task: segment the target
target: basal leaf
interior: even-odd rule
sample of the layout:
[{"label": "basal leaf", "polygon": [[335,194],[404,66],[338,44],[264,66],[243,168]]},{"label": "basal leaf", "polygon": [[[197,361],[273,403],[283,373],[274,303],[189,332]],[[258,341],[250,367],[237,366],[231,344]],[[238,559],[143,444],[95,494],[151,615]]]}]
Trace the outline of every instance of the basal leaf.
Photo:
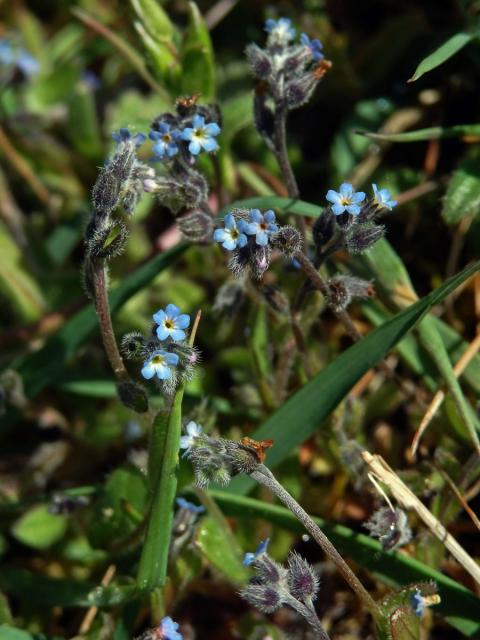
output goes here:
[{"label": "basal leaf", "polygon": [[477,216],[480,209],[480,158],[476,157],[471,157],[462,161],[450,179],[445,197],[443,203],[442,215],[446,222],[450,224],[457,224],[463,217],[470,216]]}]

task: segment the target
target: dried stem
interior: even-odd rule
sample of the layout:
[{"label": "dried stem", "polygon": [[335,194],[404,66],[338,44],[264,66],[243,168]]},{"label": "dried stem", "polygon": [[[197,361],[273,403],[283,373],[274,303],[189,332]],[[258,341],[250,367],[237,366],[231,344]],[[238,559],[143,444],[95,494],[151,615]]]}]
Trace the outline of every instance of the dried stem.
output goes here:
[{"label": "dried stem", "polygon": [[94,290],[94,300],[95,308],[98,318],[103,342],[106,353],[117,380],[121,382],[129,379],[129,377],[122,358],[120,354],[114,333],[111,317],[106,282],[106,273],[104,260],[100,259],[94,259],[90,261],[92,281]]},{"label": "dried stem", "polygon": [[261,463],[250,475],[255,480],[259,483],[269,488],[277,497],[296,517],[303,525],[334,564],[352,589],[357,595],[363,604],[370,612],[375,619],[379,619],[381,615],[380,609],[334,546],[323,532],[307,513],[282,486],[276,479],[270,470]]}]

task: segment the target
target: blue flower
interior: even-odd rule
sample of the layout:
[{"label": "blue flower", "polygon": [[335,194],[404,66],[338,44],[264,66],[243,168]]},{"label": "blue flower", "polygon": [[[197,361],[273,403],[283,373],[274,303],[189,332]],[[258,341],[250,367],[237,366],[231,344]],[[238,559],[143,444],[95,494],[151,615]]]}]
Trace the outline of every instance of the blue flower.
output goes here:
[{"label": "blue flower", "polygon": [[243,566],[248,566],[252,564],[257,558],[266,552],[270,539],[268,538],[260,542],[255,552],[249,552],[245,553],[243,561]]},{"label": "blue flower", "polygon": [[186,334],[184,330],[190,325],[190,316],[187,314],[180,314],[180,309],[176,306],[172,304],[168,304],[165,310],[160,310],[153,315],[153,319],[158,325],[156,332],[159,340],[164,340],[168,337],[175,341],[185,340]]},{"label": "blue flower", "polygon": [[425,601],[419,590],[416,590],[411,596],[411,605],[415,613],[418,617],[422,617],[425,609]]},{"label": "blue flower", "polygon": [[187,435],[182,436],[180,439],[180,448],[187,450],[191,448],[195,444],[195,440],[202,435],[203,427],[200,425],[192,421],[190,421],[185,428]]},{"label": "blue flower", "polygon": [[171,617],[167,616],[161,620],[159,627],[160,634],[156,634],[156,638],[159,640],[183,640],[182,634],[177,631],[179,627],[178,623],[174,622]]},{"label": "blue flower", "polygon": [[352,215],[359,215],[361,208],[359,204],[365,200],[366,195],[362,192],[355,192],[352,185],[348,183],[342,183],[338,192],[333,190],[329,190],[326,195],[327,200],[332,203],[332,210],[335,215],[340,215],[346,211]]},{"label": "blue flower", "polygon": [[270,34],[269,39],[272,43],[283,45],[287,44],[296,36],[296,30],[291,25],[291,19],[281,17],[277,20],[271,19],[266,19],[264,30]]},{"label": "blue flower", "polygon": [[40,65],[37,59],[29,53],[23,48],[19,50],[17,61],[16,63],[18,68],[21,70],[24,75],[29,77],[38,73],[40,69]]},{"label": "blue flower", "polygon": [[372,184],[374,195],[374,201],[380,206],[389,209],[390,211],[397,205],[397,201],[389,199],[391,198],[390,192],[386,189],[378,189],[376,184]]},{"label": "blue flower", "polygon": [[257,245],[264,246],[268,245],[269,235],[278,231],[278,226],[275,224],[276,220],[275,214],[271,209],[262,214],[257,208],[250,211],[250,221],[247,223],[242,221],[240,225],[240,230],[249,235],[255,235],[255,241]]},{"label": "blue flower", "polygon": [[15,60],[15,56],[13,48],[11,44],[8,40],[0,40],[0,64],[7,66],[14,64]]},{"label": "blue flower", "polygon": [[138,147],[145,141],[146,137],[143,133],[137,133],[132,139],[132,135],[129,129],[125,127],[119,129],[117,132],[113,132],[111,137],[117,144],[131,140],[133,141],[136,147]]},{"label": "blue flower", "polygon": [[147,379],[151,379],[156,375],[158,379],[163,380],[170,379],[172,375],[171,367],[177,365],[180,357],[176,354],[170,353],[162,350],[158,350],[153,352],[149,359],[145,361],[144,365],[141,371],[142,376]]},{"label": "blue flower", "polygon": [[318,61],[324,58],[324,56],[322,52],[323,46],[319,39],[315,39],[311,40],[307,34],[302,33],[300,37],[300,42],[311,50],[312,57],[314,61]]},{"label": "blue flower", "polygon": [[221,130],[217,123],[213,123],[205,124],[205,118],[197,114],[193,118],[192,127],[186,127],[182,132],[182,139],[185,140],[190,141],[188,148],[191,154],[197,155],[201,152],[202,148],[209,153],[218,150],[218,144],[215,138]]},{"label": "blue flower", "polygon": [[224,248],[231,251],[238,247],[244,247],[247,243],[247,238],[245,234],[241,232],[240,228],[237,225],[233,214],[227,214],[224,219],[225,229],[216,229],[213,235],[213,239],[217,242],[221,243]]},{"label": "blue flower", "polygon": [[164,122],[160,122],[158,126],[159,130],[154,130],[149,133],[149,138],[156,142],[151,149],[157,158],[162,159],[166,156],[170,158],[177,154],[179,149],[176,142],[181,136],[181,132],[177,129],[171,129],[170,125]]},{"label": "blue flower", "polygon": [[194,514],[199,514],[204,512],[205,508],[201,505],[196,505],[192,503],[181,497],[176,499],[176,504],[182,509],[184,509]]}]

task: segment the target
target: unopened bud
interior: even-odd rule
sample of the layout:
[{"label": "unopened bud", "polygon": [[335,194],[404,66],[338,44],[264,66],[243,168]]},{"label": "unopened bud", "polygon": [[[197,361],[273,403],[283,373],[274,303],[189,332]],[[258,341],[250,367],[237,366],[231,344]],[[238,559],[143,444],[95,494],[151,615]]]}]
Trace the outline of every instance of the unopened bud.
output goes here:
[{"label": "unopened bud", "polygon": [[282,226],[278,232],[272,234],[270,241],[272,247],[279,249],[282,253],[288,257],[294,257],[303,247],[303,242],[301,234],[296,228],[289,226]]},{"label": "unopened bud", "polygon": [[290,592],[294,598],[303,602],[310,602],[316,598],[319,586],[319,579],[313,568],[298,554],[294,552],[289,554],[288,563],[288,583]]},{"label": "unopened bud", "polygon": [[240,284],[234,281],[224,283],[217,292],[212,310],[217,314],[232,317],[238,313],[244,301],[244,287]]},{"label": "unopened bud", "polygon": [[241,595],[248,603],[265,613],[272,613],[282,606],[283,600],[280,591],[271,585],[263,585],[249,584],[246,588],[241,591]]},{"label": "unopened bud", "polygon": [[292,110],[302,106],[309,100],[318,83],[319,80],[313,72],[309,71],[290,81],[286,87],[285,92],[285,98],[288,110]]},{"label": "unopened bud", "polygon": [[313,234],[313,239],[318,249],[320,249],[332,238],[336,228],[336,217],[328,206],[316,220],[313,226],[312,232]]},{"label": "unopened bud", "polygon": [[392,511],[389,507],[382,507],[374,513],[368,521],[363,526],[369,530],[371,536],[377,538],[385,551],[391,550],[402,546],[409,542],[412,536],[412,533],[408,523],[407,515],[404,511],[398,508]]},{"label": "unopened bud", "polygon": [[328,281],[329,292],[328,295],[328,305],[336,312],[340,312],[346,309],[353,299],[363,299],[372,297],[374,293],[374,289],[371,283],[360,278],[346,275],[337,275]]},{"label": "unopened bud", "polygon": [[251,43],[246,48],[245,52],[247,60],[255,77],[261,80],[267,80],[272,72],[272,63],[270,57],[267,52],[259,47],[255,44]]},{"label": "unopened bud", "polygon": [[144,413],[149,410],[148,398],[147,394],[143,387],[132,381],[125,381],[119,383],[117,386],[118,395],[122,403],[128,408],[132,409],[138,413]]},{"label": "unopened bud", "polygon": [[185,239],[194,243],[207,243],[211,241],[214,228],[214,223],[211,217],[201,209],[189,211],[176,219],[180,230]]},{"label": "unopened bud", "polygon": [[354,225],[346,232],[344,243],[347,250],[350,254],[358,254],[368,250],[380,239],[384,236],[385,230],[384,225],[364,224]]}]

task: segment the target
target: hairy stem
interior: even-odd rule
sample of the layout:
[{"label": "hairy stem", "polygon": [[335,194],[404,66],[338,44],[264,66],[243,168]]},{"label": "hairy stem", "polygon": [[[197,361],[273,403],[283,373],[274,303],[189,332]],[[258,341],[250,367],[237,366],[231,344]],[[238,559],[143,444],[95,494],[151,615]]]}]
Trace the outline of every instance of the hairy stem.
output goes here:
[{"label": "hairy stem", "polygon": [[288,509],[293,513],[306,529],[310,533],[317,543],[336,566],[338,570],[361,601],[375,619],[379,619],[381,615],[380,610],[378,606],[337,550],[319,527],[315,523],[306,512],[283,487],[268,468],[261,464],[249,475],[260,484],[267,486]]},{"label": "hairy stem", "polygon": [[111,317],[106,282],[105,264],[103,259],[94,259],[90,261],[92,282],[94,290],[94,303],[99,322],[102,339],[107,356],[116,378],[121,382],[129,379],[129,377],[122,358],[120,354],[114,333]]},{"label": "hairy stem", "polygon": [[313,607],[309,607],[297,600],[292,596],[286,600],[286,603],[301,615],[315,631],[317,640],[330,640],[329,635],[323,627]]}]

